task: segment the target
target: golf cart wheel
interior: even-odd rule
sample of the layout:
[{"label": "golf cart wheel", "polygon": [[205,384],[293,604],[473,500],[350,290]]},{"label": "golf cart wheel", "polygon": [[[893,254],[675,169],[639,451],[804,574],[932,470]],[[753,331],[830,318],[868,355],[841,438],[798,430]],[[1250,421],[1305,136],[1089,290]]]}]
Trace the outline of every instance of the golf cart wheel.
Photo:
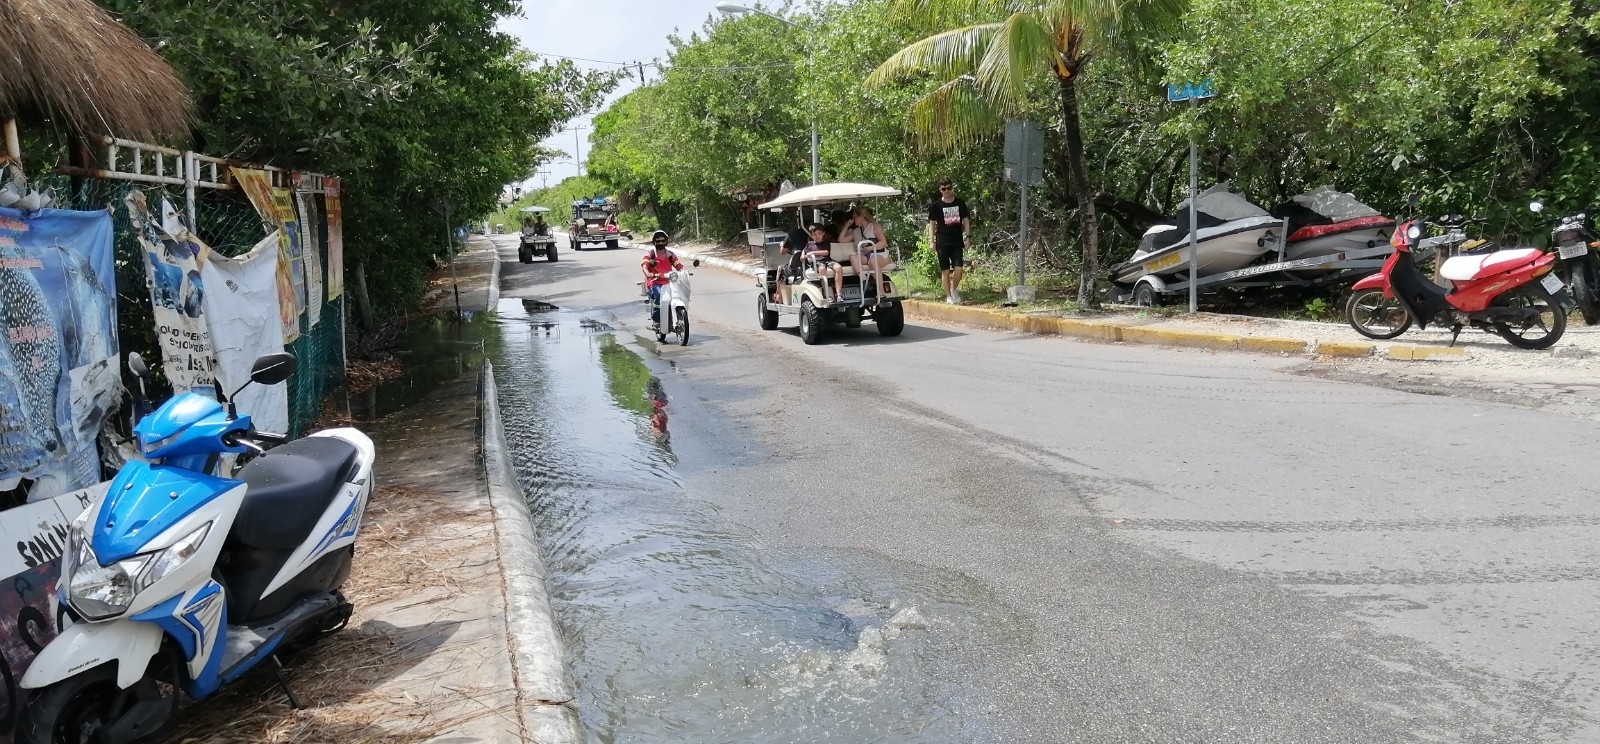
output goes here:
[{"label": "golf cart wheel", "polygon": [[606,247],[609,249],[617,249],[619,246],[619,241],[615,239],[610,239],[606,241]]},{"label": "golf cart wheel", "polygon": [[769,302],[764,290],[758,297],[758,322],[760,329],[768,331],[775,330],[779,322],[779,314],[775,311],[769,309]]},{"label": "golf cart wheel", "polygon": [[569,249],[576,251],[581,250],[581,243],[574,239],[569,239]]},{"label": "golf cart wheel", "polygon": [[557,246],[553,243],[549,245],[548,244],[546,256],[547,262],[554,262],[558,260]]},{"label": "golf cart wheel", "polygon": [[874,319],[880,335],[884,337],[895,337],[900,335],[904,328],[904,305],[898,303],[892,307],[880,308],[874,312]]},{"label": "golf cart wheel", "polygon": [[682,307],[678,307],[674,309],[675,313],[675,331],[679,337],[679,346],[687,346],[689,339],[689,322],[686,308]]},{"label": "golf cart wheel", "polygon": [[1133,304],[1137,306],[1146,307],[1156,307],[1160,305],[1160,294],[1155,290],[1154,286],[1148,283],[1140,283],[1136,287],[1133,293]]},{"label": "golf cart wheel", "polygon": [[810,298],[803,298],[799,318],[799,329],[802,341],[808,345],[815,345],[821,342],[824,328],[826,324],[822,317],[822,313],[812,302]]},{"label": "golf cart wheel", "polygon": [[1369,338],[1380,340],[1392,339],[1404,333],[1411,326],[1412,318],[1396,297],[1384,297],[1384,289],[1370,288],[1353,293],[1346,303],[1345,316],[1350,326],[1359,333]]},{"label": "golf cart wheel", "polygon": [[1600,325],[1600,307],[1597,307],[1597,299],[1593,293],[1597,289],[1589,275],[1588,268],[1581,264],[1572,272],[1570,284],[1570,292],[1586,325]]},{"label": "golf cart wheel", "polygon": [[1493,324],[1497,333],[1509,343],[1521,349],[1538,350],[1546,349],[1555,344],[1565,332],[1567,312],[1557,304],[1552,294],[1539,283],[1535,282],[1519,288],[1506,298],[1509,307],[1534,311],[1532,317],[1515,323],[1497,320]]},{"label": "golf cart wheel", "polygon": [[532,263],[532,254],[530,250],[525,247],[519,249],[519,258],[522,263],[527,264]]}]

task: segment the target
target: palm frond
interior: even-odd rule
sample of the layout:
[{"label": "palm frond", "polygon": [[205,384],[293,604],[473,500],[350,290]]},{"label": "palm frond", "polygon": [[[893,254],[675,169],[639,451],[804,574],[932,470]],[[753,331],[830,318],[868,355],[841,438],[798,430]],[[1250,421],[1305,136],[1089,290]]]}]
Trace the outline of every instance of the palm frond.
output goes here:
[{"label": "palm frond", "polygon": [[977,80],[979,87],[992,97],[1009,106],[1019,105],[1027,96],[1029,78],[1052,67],[1059,52],[1055,37],[1033,14],[1020,12],[1011,15],[991,41],[986,55],[978,67]]},{"label": "palm frond", "polygon": [[912,105],[909,127],[920,146],[936,149],[950,149],[996,135],[1003,123],[1002,113],[995,104],[981,89],[973,76],[963,75],[941,86],[919,99]]},{"label": "palm frond", "polygon": [[875,69],[864,81],[866,88],[875,87],[918,72],[928,72],[937,77],[947,79],[970,73],[977,69],[1002,24],[982,24],[948,31],[915,42],[892,55]]},{"label": "palm frond", "polygon": [[1019,9],[1013,6],[1032,4],[1016,0],[893,0],[892,17],[897,22],[910,24],[916,27],[930,29],[969,24],[974,22],[1003,16]]}]

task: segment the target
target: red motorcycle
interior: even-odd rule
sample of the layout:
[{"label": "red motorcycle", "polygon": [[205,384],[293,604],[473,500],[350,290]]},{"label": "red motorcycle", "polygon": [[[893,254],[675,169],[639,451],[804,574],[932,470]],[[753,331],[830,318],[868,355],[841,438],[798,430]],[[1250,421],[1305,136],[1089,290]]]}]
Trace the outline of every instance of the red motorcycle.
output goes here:
[{"label": "red motorcycle", "polygon": [[1450,288],[1441,287],[1418,267],[1414,253],[1458,245],[1466,241],[1460,218],[1444,217],[1439,221],[1446,234],[1424,239],[1428,226],[1423,220],[1413,220],[1397,228],[1390,241],[1396,249],[1379,272],[1356,283],[1346,306],[1346,319],[1357,332],[1374,339],[1391,339],[1404,333],[1414,321],[1424,329],[1430,324],[1452,327],[1451,346],[1467,325],[1498,335],[1519,349],[1545,349],[1556,343],[1565,331],[1568,311],[1575,305],[1559,277],[1552,273],[1558,257],[1535,248],[1512,249],[1455,256],[1444,260],[1438,274],[1452,283]]}]

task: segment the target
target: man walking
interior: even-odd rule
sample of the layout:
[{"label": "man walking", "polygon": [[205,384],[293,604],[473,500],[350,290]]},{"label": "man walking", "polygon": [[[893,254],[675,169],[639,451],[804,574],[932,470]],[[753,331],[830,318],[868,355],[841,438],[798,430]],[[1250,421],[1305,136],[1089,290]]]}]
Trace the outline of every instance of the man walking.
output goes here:
[{"label": "man walking", "polygon": [[969,210],[965,202],[956,196],[952,180],[947,179],[940,182],[938,189],[939,197],[930,206],[928,212],[930,245],[934,248],[939,262],[942,283],[948,304],[960,304],[962,300],[959,290],[965,267],[964,254],[969,245],[971,220]]}]

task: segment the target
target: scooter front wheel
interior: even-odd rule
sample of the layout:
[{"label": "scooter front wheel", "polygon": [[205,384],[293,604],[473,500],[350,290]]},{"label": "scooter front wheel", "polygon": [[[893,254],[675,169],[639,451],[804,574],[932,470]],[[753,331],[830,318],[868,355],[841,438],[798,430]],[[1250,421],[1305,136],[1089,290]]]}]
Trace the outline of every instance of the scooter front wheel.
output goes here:
[{"label": "scooter front wheel", "polygon": [[688,345],[689,335],[689,322],[686,308],[678,306],[675,310],[675,330],[679,339],[679,345],[684,346]]},{"label": "scooter front wheel", "polygon": [[1384,297],[1384,289],[1372,288],[1354,292],[1346,303],[1346,319],[1354,330],[1366,337],[1379,340],[1388,340],[1399,336],[1411,327],[1412,321],[1409,313],[1396,297]]},{"label": "scooter front wheel", "polygon": [[170,650],[164,649],[152,662],[151,673],[126,691],[118,688],[113,665],[104,665],[38,690],[23,709],[14,741],[18,744],[79,744],[83,742],[118,742],[122,744],[152,744],[164,740],[177,709],[179,692]]}]

